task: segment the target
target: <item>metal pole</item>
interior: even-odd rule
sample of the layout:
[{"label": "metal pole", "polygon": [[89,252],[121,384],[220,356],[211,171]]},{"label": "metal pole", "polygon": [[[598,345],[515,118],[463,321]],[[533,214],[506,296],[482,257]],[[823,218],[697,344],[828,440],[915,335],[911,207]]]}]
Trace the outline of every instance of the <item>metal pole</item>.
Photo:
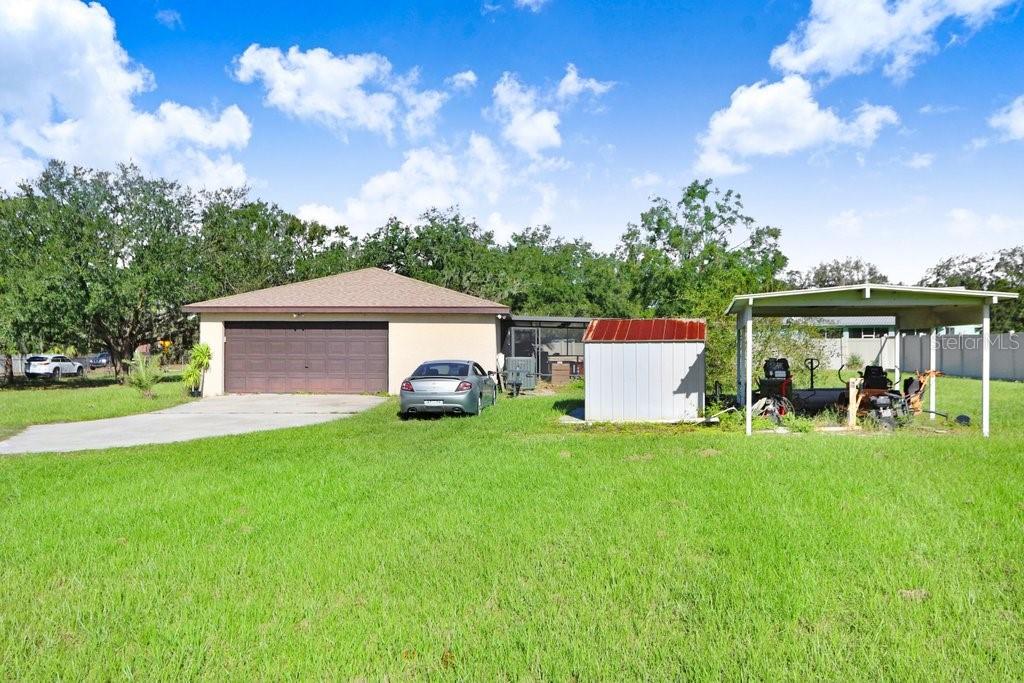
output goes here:
[{"label": "metal pole", "polygon": [[[938,337],[936,333],[936,328],[932,328],[930,336],[929,369],[931,371],[936,370],[936,361]],[[929,408],[930,412],[929,417],[930,420],[935,420],[936,400],[936,389],[937,377],[933,376],[930,378],[929,391]]]},{"label": "metal pole", "polygon": [[895,384],[898,389],[900,387],[901,379],[901,368],[902,334],[898,326],[894,337],[895,346],[894,351],[894,368]]},{"label": "metal pole", "polygon": [[752,369],[753,349],[752,326],[752,306],[748,304],[744,311],[745,331],[745,425],[746,435],[752,435]]},{"label": "metal pole", "polygon": [[987,303],[983,306],[982,331],[982,431],[984,437],[988,437],[990,432],[990,307]]}]

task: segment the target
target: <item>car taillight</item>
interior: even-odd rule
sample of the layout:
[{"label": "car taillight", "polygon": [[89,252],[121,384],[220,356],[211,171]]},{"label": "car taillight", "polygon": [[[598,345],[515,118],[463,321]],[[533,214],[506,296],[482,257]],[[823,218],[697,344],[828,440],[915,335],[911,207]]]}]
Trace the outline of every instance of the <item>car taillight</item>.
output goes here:
[{"label": "car taillight", "polygon": [[401,391],[414,392],[413,384],[409,381],[404,381],[401,386]]},{"label": "car taillight", "polygon": [[462,392],[469,391],[473,386],[471,382],[463,381],[459,383],[456,389],[456,392]]}]

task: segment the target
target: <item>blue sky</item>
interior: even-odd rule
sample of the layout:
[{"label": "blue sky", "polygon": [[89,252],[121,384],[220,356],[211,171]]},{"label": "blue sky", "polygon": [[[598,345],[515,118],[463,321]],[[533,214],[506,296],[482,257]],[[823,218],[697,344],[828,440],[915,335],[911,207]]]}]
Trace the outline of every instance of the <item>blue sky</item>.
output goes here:
[{"label": "blue sky", "polygon": [[303,216],[347,223],[361,233],[393,214],[409,219],[431,204],[457,203],[501,238],[527,225],[546,221],[559,235],[584,237],[607,250],[656,193],[671,198],[694,177],[708,177],[743,194],[749,214],[783,229],[784,245],[796,268],[847,255],[869,258],[896,279],[911,282],[942,257],[1024,243],[1024,23],[1016,0],[882,0],[748,3],[576,2],[565,0],[405,3],[299,3],[146,1],[0,0],[0,101],[0,185],[9,188],[51,156],[103,167],[129,157],[148,170],[202,186],[248,182],[255,193]]}]

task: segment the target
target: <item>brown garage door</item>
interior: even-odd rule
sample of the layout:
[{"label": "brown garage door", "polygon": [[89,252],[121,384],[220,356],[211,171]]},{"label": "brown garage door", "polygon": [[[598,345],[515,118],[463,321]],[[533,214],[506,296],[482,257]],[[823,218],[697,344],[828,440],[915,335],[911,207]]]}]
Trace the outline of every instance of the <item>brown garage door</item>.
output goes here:
[{"label": "brown garage door", "polygon": [[299,392],[339,393],[379,392],[387,390],[388,323],[312,322],[227,322],[225,326],[225,391],[231,393],[276,393]]}]

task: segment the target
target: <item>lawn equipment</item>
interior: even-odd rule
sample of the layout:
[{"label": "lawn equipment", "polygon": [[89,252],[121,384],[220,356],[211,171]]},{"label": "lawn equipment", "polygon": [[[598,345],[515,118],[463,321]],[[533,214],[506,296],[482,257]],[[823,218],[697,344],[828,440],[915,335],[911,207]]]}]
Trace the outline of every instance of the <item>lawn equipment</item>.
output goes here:
[{"label": "lawn equipment", "polygon": [[786,414],[796,413],[791,398],[793,386],[789,363],[787,358],[769,358],[764,362],[763,367],[764,376],[758,380],[758,388],[756,393],[759,398],[753,403],[752,410],[754,414],[765,417],[778,424]]},{"label": "lawn equipment", "polygon": [[892,383],[882,366],[866,366],[861,376],[862,383],[858,391],[858,400],[857,415],[875,422],[884,428],[891,429],[912,416],[925,412],[922,407],[922,397],[929,380],[942,375],[941,371],[931,370],[917,373],[903,382],[902,391],[893,388]]}]

